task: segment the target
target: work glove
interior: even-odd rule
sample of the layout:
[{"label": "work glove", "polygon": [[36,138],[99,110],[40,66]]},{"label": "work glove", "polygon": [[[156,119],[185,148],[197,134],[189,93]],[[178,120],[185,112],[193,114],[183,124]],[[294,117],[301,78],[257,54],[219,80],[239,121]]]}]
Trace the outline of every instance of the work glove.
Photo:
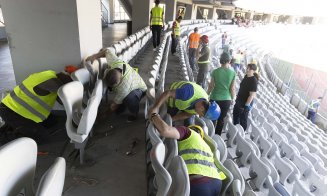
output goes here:
[{"label": "work glove", "polygon": [[249,104],[245,104],[245,111],[248,111],[249,112],[252,108],[253,107]]}]

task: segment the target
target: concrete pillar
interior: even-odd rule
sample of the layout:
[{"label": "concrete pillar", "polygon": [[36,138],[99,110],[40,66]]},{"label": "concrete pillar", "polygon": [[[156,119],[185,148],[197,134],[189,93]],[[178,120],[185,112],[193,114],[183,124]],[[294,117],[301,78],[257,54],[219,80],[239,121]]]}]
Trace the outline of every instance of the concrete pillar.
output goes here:
[{"label": "concrete pillar", "polygon": [[185,20],[189,20],[192,19],[193,5],[191,4],[186,4],[186,10],[184,18]]},{"label": "concrete pillar", "polygon": [[287,22],[290,24],[295,24],[296,18],[297,17],[291,16],[290,15]]},{"label": "concrete pillar", "polygon": [[114,23],[114,0],[108,0],[109,2],[109,23],[112,24]]},{"label": "concrete pillar", "polygon": [[153,4],[152,5],[153,1],[151,0],[136,0],[138,1],[134,1],[133,5],[132,14],[132,32],[134,33],[143,28],[147,26],[149,26],[150,14]]},{"label": "concrete pillar", "polygon": [[213,19],[216,20],[218,19],[217,9],[218,10],[217,8],[213,8]]},{"label": "concrete pillar", "polygon": [[212,8],[205,8],[209,10],[207,18],[208,20],[213,19],[214,15],[214,9]]},{"label": "concrete pillar", "polygon": [[190,19],[196,19],[197,15],[198,10],[197,12],[198,9],[198,5],[193,4],[192,6],[193,6],[192,14],[192,18]]},{"label": "concrete pillar", "polygon": [[272,23],[273,21],[274,16],[272,14],[268,14],[267,19],[266,23],[267,22],[268,23]]},{"label": "concrete pillar", "polygon": [[170,21],[174,21],[176,18],[176,13],[177,1],[173,0],[166,0],[165,4],[166,6],[165,15],[165,19],[166,23]]},{"label": "concrete pillar", "polygon": [[6,23],[6,29],[8,36],[10,49],[16,81],[18,84],[29,75],[33,73],[50,69],[56,71],[62,71],[65,65],[73,64],[79,65],[82,59],[98,51],[102,46],[101,11],[101,6],[100,1],[78,0],[30,0],[26,1],[1,1],[1,5]]},{"label": "concrete pillar", "polygon": [[227,19],[231,19],[234,18],[235,12],[234,10],[230,10],[226,11],[226,13]]}]

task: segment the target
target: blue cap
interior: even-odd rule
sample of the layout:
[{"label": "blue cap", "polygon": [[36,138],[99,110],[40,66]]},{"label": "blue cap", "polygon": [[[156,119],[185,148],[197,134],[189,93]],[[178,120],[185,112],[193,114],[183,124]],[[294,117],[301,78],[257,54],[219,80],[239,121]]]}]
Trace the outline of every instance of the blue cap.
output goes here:
[{"label": "blue cap", "polygon": [[221,111],[219,105],[214,101],[213,101],[209,103],[209,107],[204,117],[211,120],[217,120],[219,118]]}]

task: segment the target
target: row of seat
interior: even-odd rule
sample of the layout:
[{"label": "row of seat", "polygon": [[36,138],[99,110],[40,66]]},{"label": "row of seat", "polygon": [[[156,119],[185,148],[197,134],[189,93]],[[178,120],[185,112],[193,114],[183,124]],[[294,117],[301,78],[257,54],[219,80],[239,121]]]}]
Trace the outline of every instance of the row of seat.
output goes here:
[{"label": "row of seat", "polygon": [[0,160],[1,164],[0,171],[0,195],[20,195],[22,194],[28,196],[61,196],[64,184],[65,179],[66,163],[64,158],[60,157],[54,160],[54,162],[47,170],[42,176],[35,193],[34,180],[36,166],[37,156],[37,145],[35,141],[29,138],[19,138],[8,143],[0,147]]}]

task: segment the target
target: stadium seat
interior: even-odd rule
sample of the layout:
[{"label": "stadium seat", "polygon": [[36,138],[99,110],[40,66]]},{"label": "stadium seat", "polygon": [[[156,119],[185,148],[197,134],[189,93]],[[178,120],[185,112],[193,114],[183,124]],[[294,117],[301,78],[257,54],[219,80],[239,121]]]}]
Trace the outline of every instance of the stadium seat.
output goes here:
[{"label": "stadium seat", "polygon": [[299,179],[296,179],[293,187],[292,195],[295,196],[315,196],[314,194],[310,193],[310,191],[305,188],[301,183]]},{"label": "stadium seat", "polygon": [[255,152],[252,145],[249,143],[242,137],[238,134],[237,135],[237,139],[236,137],[237,144],[235,153],[238,160],[239,160],[240,164],[240,166],[244,166],[247,167],[250,163],[251,154],[255,154]]},{"label": "stadium seat", "polygon": [[271,172],[268,166],[263,163],[254,153],[251,153],[251,157],[250,155],[251,161],[251,166],[250,164],[249,174],[254,185],[254,190],[258,190],[259,191],[264,189],[264,185],[267,179]]},{"label": "stadium seat", "polygon": [[171,163],[171,162],[174,157],[178,155],[178,151],[177,140],[175,139],[165,138],[164,143],[167,149],[166,159],[165,160],[164,165],[167,169]]},{"label": "stadium seat", "polygon": [[215,127],[211,120],[210,120],[206,118],[202,118],[204,117],[200,118],[204,121],[208,129],[208,135],[211,137],[213,137],[215,133]]},{"label": "stadium seat", "polygon": [[238,167],[232,160],[228,159],[224,162],[224,165],[232,174],[234,178],[233,182],[232,183],[232,187],[231,185],[227,191],[227,194],[238,196],[242,196],[245,190],[245,182],[240,170],[239,169]]},{"label": "stadium seat", "polygon": [[257,144],[259,148],[261,155],[261,157],[267,157],[269,159],[271,155],[269,154],[272,148],[272,144],[267,139],[262,136],[260,136],[257,141]]},{"label": "stadium seat", "polygon": [[170,188],[172,181],[172,179],[170,175],[163,165],[165,157],[165,147],[163,143],[159,142],[154,145],[154,146],[151,152],[151,157],[150,155],[152,165],[155,172],[155,182],[157,186],[157,191],[156,195],[159,196],[166,196]]},{"label": "stadium seat", "polygon": [[279,146],[280,148],[280,156],[282,157],[286,157],[290,159],[295,155],[293,154],[300,154],[297,149],[290,145],[285,141],[281,141]]},{"label": "stadium seat", "polygon": [[[28,196],[35,195],[33,186],[35,171],[37,156],[37,145],[34,140],[24,137],[12,141],[0,147],[0,160],[1,164],[0,171],[0,195],[19,195],[23,194]],[[56,159],[54,164],[44,173],[38,186],[36,195],[39,196],[58,196],[62,195],[63,188],[65,176],[65,160],[61,157]]]},{"label": "stadium seat", "polygon": [[158,143],[163,141],[161,139],[158,132],[152,123],[152,121],[148,126],[147,130],[152,146],[156,145]]},{"label": "stadium seat", "polygon": [[190,190],[190,182],[188,173],[186,165],[183,159],[179,156],[176,156],[172,158],[171,163],[168,167],[167,169],[171,176],[172,180],[172,182],[170,188],[168,192],[168,195],[173,196],[189,196]]},{"label": "stadium seat", "polygon": [[212,138],[216,143],[217,144],[217,148],[220,153],[220,162],[224,163],[227,157],[227,148],[225,143],[221,137],[219,135],[215,134],[214,134]]},{"label": "stadium seat", "polygon": [[65,180],[66,164],[65,159],[61,157],[58,157],[48,170],[44,173],[41,179],[37,189],[36,196],[61,196],[62,194],[63,189]]},{"label": "stadium seat", "polygon": [[[82,113],[82,106],[83,86],[80,82],[76,81],[65,84],[58,91],[58,95],[61,99],[65,108],[67,118],[66,123],[66,128],[67,134],[74,144],[76,149],[80,150],[80,162],[82,165],[83,161],[84,149],[88,139],[88,137],[93,127],[97,115],[98,107],[100,103],[99,100],[98,95],[91,97],[85,110]],[[103,81],[99,80],[96,85],[97,85],[96,90],[98,88],[102,89],[102,82]],[[96,91],[101,93],[102,97],[102,90]],[[80,120],[73,120],[77,118]]]}]

